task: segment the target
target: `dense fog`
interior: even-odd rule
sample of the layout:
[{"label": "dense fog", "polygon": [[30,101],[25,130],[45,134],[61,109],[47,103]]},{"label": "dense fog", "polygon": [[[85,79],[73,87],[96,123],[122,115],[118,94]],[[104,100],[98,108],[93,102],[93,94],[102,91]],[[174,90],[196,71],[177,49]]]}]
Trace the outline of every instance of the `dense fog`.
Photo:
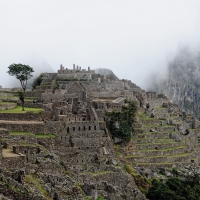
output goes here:
[{"label": "dense fog", "polygon": [[12,87],[17,85],[14,79],[6,74],[7,68],[11,63],[20,63],[27,64],[34,68],[36,74],[47,71],[57,71],[61,63],[67,68],[72,68],[74,63],[84,68],[91,67],[91,69],[104,68],[110,68],[120,79],[129,79],[143,88],[147,90],[149,83],[148,79],[151,76],[163,77],[166,73],[166,69],[169,59],[174,57],[181,46],[188,45],[195,48],[200,44],[200,22],[199,17],[200,5],[200,1],[196,0],[173,0],[163,1],[157,0],[145,1],[147,0],[136,1],[128,0],[125,2],[118,0],[107,1],[103,0],[98,2],[90,0],[60,1],[47,0],[39,1],[12,0],[8,1],[2,1],[0,5],[0,22],[1,26],[0,49],[0,84],[4,87]]}]

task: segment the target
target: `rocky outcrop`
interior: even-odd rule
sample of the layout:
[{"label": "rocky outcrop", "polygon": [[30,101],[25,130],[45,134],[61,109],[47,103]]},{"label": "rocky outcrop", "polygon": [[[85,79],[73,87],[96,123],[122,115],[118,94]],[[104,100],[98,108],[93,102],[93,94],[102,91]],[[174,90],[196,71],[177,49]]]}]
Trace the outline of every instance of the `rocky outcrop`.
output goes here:
[{"label": "rocky outcrop", "polygon": [[191,51],[185,48],[180,51],[178,55],[174,59],[174,60],[169,63],[168,68],[168,73],[166,78],[158,81],[157,82],[155,78],[151,80],[152,84],[150,85],[149,90],[154,91],[158,93],[163,93],[175,104],[179,105],[181,109],[182,109],[200,119],[200,107],[199,103],[200,97],[200,78],[199,80],[200,74],[200,54],[195,52],[191,52]]}]

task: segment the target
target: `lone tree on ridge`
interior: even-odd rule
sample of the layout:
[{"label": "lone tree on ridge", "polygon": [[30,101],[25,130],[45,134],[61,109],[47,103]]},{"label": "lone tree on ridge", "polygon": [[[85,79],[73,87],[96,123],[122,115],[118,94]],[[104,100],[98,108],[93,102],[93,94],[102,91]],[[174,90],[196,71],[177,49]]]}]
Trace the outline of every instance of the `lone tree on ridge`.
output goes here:
[{"label": "lone tree on ridge", "polygon": [[29,65],[17,64],[12,64],[8,67],[9,69],[9,71],[7,73],[12,76],[14,76],[20,81],[22,89],[23,89],[23,92],[20,93],[19,96],[22,103],[22,111],[24,111],[24,103],[25,95],[27,84],[28,79],[29,79],[33,76],[32,73],[34,72],[33,67],[32,69]]}]

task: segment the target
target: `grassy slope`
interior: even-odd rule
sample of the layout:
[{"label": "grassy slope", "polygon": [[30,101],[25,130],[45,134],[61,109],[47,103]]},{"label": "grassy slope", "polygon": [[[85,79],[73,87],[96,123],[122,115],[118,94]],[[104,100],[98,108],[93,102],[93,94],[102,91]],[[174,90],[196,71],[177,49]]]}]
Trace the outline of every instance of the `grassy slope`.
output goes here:
[{"label": "grassy slope", "polygon": [[43,108],[29,108],[25,107],[25,111],[22,111],[22,107],[21,106],[17,106],[13,109],[5,110],[0,111],[0,113],[26,113],[28,111],[33,111],[33,112],[38,114],[41,113],[42,109]]}]

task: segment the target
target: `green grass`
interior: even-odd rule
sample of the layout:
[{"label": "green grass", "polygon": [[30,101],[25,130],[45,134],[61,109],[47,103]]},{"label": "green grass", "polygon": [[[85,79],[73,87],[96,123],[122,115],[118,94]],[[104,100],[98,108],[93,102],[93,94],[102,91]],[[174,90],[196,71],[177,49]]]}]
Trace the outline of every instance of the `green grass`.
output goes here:
[{"label": "green grass", "polygon": [[106,199],[102,196],[100,196],[96,199],[99,200],[104,200]]},{"label": "green grass", "polygon": [[94,176],[102,175],[107,174],[113,173],[113,171],[105,170],[106,171],[101,171],[94,173],[96,172],[84,172],[80,174],[82,175],[86,175],[90,174]]},{"label": "green grass", "polygon": [[131,165],[124,165],[125,170],[134,177],[135,177],[139,174],[138,173],[135,169],[133,169]]},{"label": "green grass", "polygon": [[155,118],[149,118],[151,117],[147,118],[143,118],[140,120],[147,121],[161,121]]},{"label": "green grass", "polygon": [[[133,165],[144,165],[148,166],[152,164],[161,165],[172,165],[172,163],[166,162],[167,163],[162,162],[158,163],[151,163],[147,162],[149,163],[145,162],[144,163],[140,162],[141,163],[134,162]],[[177,162],[176,161],[176,163],[177,163]]]},{"label": "green grass", "polygon": [[154,142],[150,142],[148,143],[144,143],[134,144],[137,146],[142,146],[149,145],[153,145],[166,144],[177,144],[177,142],[160,142],[152,143]]},{"label": "green grass", "polygon": [[124,158],[140,158],[142,156],[138,155],[126,155],[128,156],[124,156]]},{"label": "green grass", "polygon": [[167,108],[163,107],[159,107],[161,108],[155,108],[155,110],[166,110],[167,112]]},{"label": "green grass", "polygon": [[0,102],[0,105],[17,105],[15,103],[9,102]]},{"label": "green grass", "polygon": [[164,151],[168,151],[172,150],[181,149],[185,148],[187,146],[177,146],[179,147],[174,147],[163,149],[161,150]]},{"label": "green grass", "polygon": [[114,144],[114,148],[117,149],[122,149],[123,151],[123,147],[115,145]]},{"label": "green grass", "polygon": [[57,136],[53,134],[35,134],[35,137],[38,138],[55,138]]},{"label": "green grass", "polygon": [[45,198],[45,199],[52,200],[52,199],[49,194],[43,187],[43,186],[40,181],[36,176],[37,175],[30,174],[32,175],[25,175],[25,179],[27,183],[31,184],[31,185],[39,190]]},{"label": "green grass", "polygon": [[10,135],[32,135],[32,133],[28,132],[20,132],[12,131],[11,130]]},{"label": "green grass", "polygon": [[25,107],[25,111],[22,111],[22,107],[21,106],[17,106],[13,109],[7,110],[1,110],[0,113],[26,113],[28,111],[32,111],[37,114],[41,113],[42,109],[43,108],[29,108]]},{"label": "green grass", "polygon": [[142,149],[137,151],[142,152],[148,152],[146,151],[150,152],[154,152],[153,151],[157,152],[161,152],[164,151],[162,152],[168,151],[177,150],[178,149],[182,149],[186,147],[187,146],[177,146],[177,147],[163,148],[165,149],[156,150],[155,148],[153,149]]},{"label": "green grass", "polygon": [[45,82],[47,83],[42,83],[41,86],[51,86],[51,82]]},{"label": "green grass", "polygon": [[151,158],[162,158],[166,156],[154,155],[156,156],[149,156],[145,157],[150,159]]},{"label": "green grass", "polygon": [[33,102],[33,99],[25,99],[25,102]]},{"label": "green grass", "polygon": [[181,154],[171,155],[167,157],[184,157],[190,155],[190,153],[183,153],[185,154]]},{"label": "green grass", "polygon": [[141,113],[143,114],[138,114],[135,116],[142,117],[147,117],[149,115],[146,113]]}]

